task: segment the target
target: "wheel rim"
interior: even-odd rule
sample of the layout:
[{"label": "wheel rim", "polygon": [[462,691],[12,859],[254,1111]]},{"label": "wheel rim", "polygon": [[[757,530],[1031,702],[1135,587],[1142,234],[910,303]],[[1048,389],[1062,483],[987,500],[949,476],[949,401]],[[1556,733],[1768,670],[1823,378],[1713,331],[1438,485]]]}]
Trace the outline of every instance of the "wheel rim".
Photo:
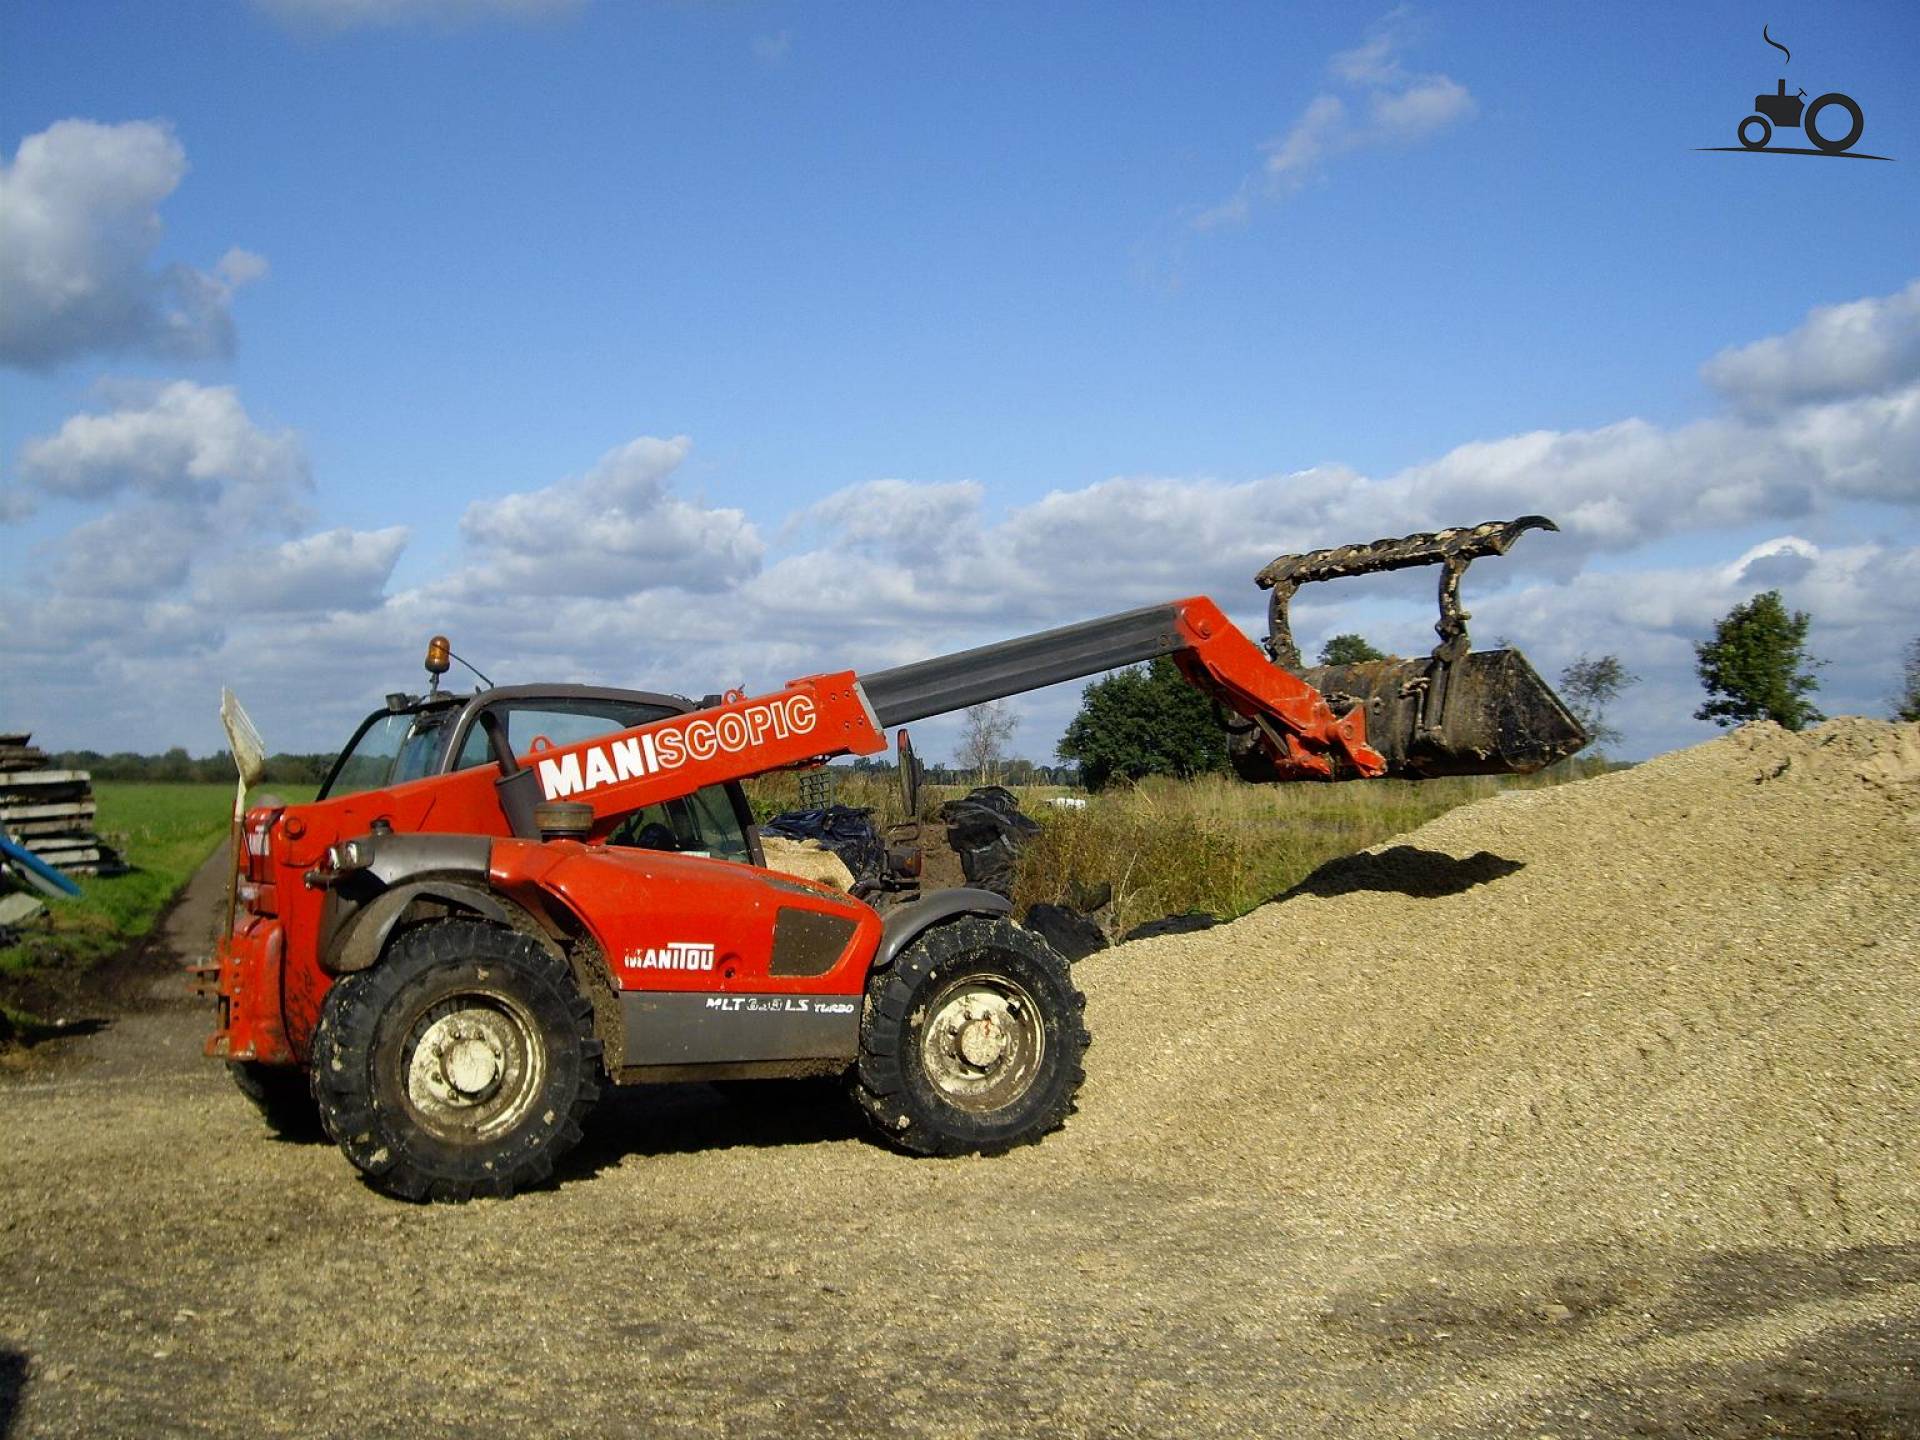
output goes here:
[{"label": "wheel rim", "polygon": [[1046,1036],[1040,1010],[1025,987],[1003,975],[974,975],[951,981],[930,1002],[920,1044],[923,1069],[938,1094],[957,1108],[976,1113],[999,1110],[1018,1100],[1032,1085],[1046,1054]]},{"label": "wheel rim", "polygon": [[546,1057],[535,1020],[522,1004],[508,996],[491,992],[470,992],[444,998],[426,1011],[411,1028],[403,1055],[406,1104],[421,1124],[440,1139],[465,1145],[487,1140],[518,1125],[545,1087]]}]

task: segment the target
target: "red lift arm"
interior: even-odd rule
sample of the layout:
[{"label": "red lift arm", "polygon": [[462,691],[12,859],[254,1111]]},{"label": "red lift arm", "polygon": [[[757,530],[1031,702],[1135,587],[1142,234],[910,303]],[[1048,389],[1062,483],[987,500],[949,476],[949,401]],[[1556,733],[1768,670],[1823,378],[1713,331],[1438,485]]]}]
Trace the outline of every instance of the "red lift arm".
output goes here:
[{"label": "red lift arm", "polygon": [[[532,803],[569,799],[591,805],[596,838],[633,811],[704,786],[847,755],[883,752],[889,727],[1163,655],[1171,656],[1189,682],[1253,723],[1280,779],[1331,779],[1342,773],[1379,776],[1387,764],[1367,743],[1362,709],[1337,717],[1316,689],[1277,666],[1207,598],[1191,597],[861,677],[850,670],[796,679],[781,691],[754,697],[730,695],[718,706],[524,757],[525,769],[500,781],[503,802],[516,831],[528,830]],[[476,781],[464,772],[439,782]]]}]

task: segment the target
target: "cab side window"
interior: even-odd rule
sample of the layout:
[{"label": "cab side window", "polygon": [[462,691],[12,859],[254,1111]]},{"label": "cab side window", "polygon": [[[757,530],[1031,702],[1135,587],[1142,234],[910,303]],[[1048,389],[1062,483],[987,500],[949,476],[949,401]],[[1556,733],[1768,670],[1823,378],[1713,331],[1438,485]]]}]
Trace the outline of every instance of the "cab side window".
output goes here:
[{"label": "cab side window", "polygon": [[714,784],[685,796],[643,808],[628,816],[608,838],[608,844],[705,856],[751,864],[751,853],[727,787]]},{"label": "cab side window", "polygon": [[[607,843],[752,863],[751,849],[728,786],[715,785],[643,809],[627,816],[608,838]],[[667,717],[676,712],[656,706],[613,699],[555,697],[502,702],[488,709],[505,723],[509,742],[516,756],[528,755],[542,740],[556,749]],[[476,722],[464,739],[453,768],[460,769],[491,763],[494,758],[485,730]]]}]

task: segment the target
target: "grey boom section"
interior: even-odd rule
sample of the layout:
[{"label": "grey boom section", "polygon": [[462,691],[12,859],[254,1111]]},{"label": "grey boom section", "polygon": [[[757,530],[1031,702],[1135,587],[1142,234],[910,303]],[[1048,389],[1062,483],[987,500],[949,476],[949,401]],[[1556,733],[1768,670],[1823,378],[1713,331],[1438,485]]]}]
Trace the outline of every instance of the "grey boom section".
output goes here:
[{"label": "grey boom section", "polygon": [[659,1066],[811,1059],[852,1059],[858,1054],[861,1001],[859,996],[724,994],[701,992],[625,992],[621,996],[626,1066]]},{"label": "grey boom section", "polygon": [[861,676],[861,686],[883,729],[1168,654],[1186,647],[1179,630],[1177,606],[1156,605]]}]

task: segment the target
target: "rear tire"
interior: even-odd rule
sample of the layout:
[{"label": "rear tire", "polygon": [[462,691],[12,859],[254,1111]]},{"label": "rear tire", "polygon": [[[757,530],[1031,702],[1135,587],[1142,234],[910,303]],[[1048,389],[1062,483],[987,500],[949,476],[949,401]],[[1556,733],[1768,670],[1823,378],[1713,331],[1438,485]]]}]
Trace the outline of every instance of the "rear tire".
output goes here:
[{"label": "rear tire", "polygon": [[268,1065],[251,1061],[228,1061],[227,1069],[236,1086],[254,1106],[276,1134],[288,1140],[309,1141],[325,1138],[306,1072],[295,1066]]},{"label": "rear tire", "polygon": [[[1813,146],[1826,153],[1837,154],[1845,152],[1861,138],[1864,126],[1864,117],[1859,105],[1849,96],[1835,92],[1822,95],[1809,104],[1802,121],[1803,131]],[[1817,127],[1817,116],[1829,107],[1838,107],[1846,112],[1850,122],[1849,128],[1842,136],[1831,138],[1824,136]]]},{"label": "rear tire", "polygon": [[313,1091],[326,1132],[375,1187],[406,1200],[462,1201],[479,1195],[504,1197],[549,1177],[556,1161],[581,1138],[582,1124],[599,1093],[601,1043],[592,1034],[592,1010],[566,965],[531,937],[468,919],[453,917],[406,930],[374,968],[345,977],[328,994],[314,1042]]},{"label": "rear tire", "polygon": [[1090,1039],[1084,1026],[1084,997],[1074,985],[1068,964],[1038,936],[1005,919],[969,915],[938,925],[914,940],[888,969],[870,976],[862,1023],[861,1054],[852,1079],[853,1096],[878,1133],[897,1148],[919,1155],[991,1154],[1036,1141],[1065,1122],[1084,1077],[1082,1059]]}]

